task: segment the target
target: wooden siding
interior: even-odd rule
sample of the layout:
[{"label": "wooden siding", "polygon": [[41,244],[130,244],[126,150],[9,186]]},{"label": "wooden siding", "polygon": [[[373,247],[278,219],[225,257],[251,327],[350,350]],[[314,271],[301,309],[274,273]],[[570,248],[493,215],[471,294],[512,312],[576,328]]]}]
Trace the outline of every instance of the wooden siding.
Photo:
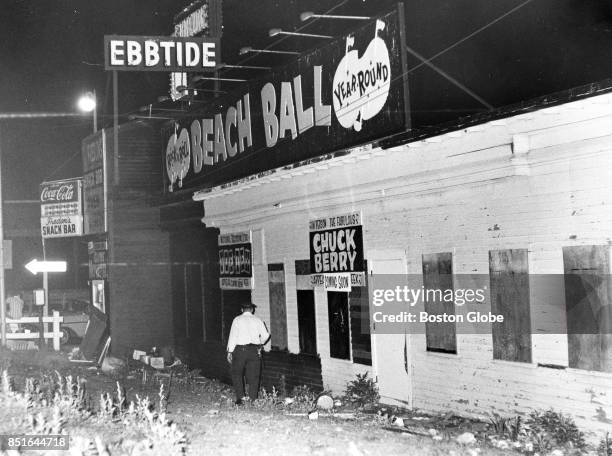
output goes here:
[{"label": "wooden siding", "polygon": [[[453,252],[455,287],[461,287],[461,274],[477,274],[477,281],[469,286],[489,290],[489,250],[527,249],[530,274],[564,274],[563,246],[607,245],[612,234],[612,95],[600,96],[492,122],[414,144],[356,152],[363,160],[335,159],[334,166],[315,168],[287,179],[268,180],[255,187],[205,200],[205,221],[227,232],[246,229],[256,230],[261,236],[256,253],[260,262],[285,262],[287,290],[296,288],[294,261],[308,257],[308,219],[351,210],[362,210],[366,256],[370,250],[400,249],[406,252],[408,274],[422,274],[422,254],[432,252]],[[543,331],[532,335],[532,362],[517,363],[494,359],[492,334],[465,334],[457,327],[457,355],[427,352],[424,333],[409,336],[414,408],[435,411],[451,411],[472,416],[488,417],[492,413],[511,414],[551,408],[572,414],[580,427],[590,432],[591,440],[611,430],[612,402],[612,374],[568,367],[568,335]],[[340,393],[358,372],[374,372],[374,368],[329,357],[327,294],[315,289],[317,340],[324,386]],[[555,324],[566,326],[565,313],[549,314],[561,294],[552,289],[545,297],[530,287],[531,314],[534,321],[555,320]],[[296,295],[287,293],[288,345],[291,353],[299,352]],[[256,271],[254,297],[262,316],[269,319],[267,276]],[[484,302],[473,307],[486,313],[492,309],[489,291]]]}]

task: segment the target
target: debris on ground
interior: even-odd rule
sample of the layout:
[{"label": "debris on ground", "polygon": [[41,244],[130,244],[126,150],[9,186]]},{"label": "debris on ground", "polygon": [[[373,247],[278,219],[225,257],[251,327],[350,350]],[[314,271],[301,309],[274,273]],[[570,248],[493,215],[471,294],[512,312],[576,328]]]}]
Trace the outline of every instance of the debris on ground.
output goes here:
[{"label": "debris on ground", "polygon": [[332,397],[326,394],[324,394],[318,397],[316,404],[317,408],[324,410],[329,410],[333,409],[334,405],[334,401]]},{"label": "debris on ground", "polygon": [[456,438],[457,443],[464,445],[468,445],[472,444],[476,442],[476,439],[473,433],[469,432],[466,432],[456,437],[458,438]]},{"label": "debris on ground", "polygon": [[126,362],[121,359],[111,356],[105,356],[100,368],[101,368],[101,371],[108,375],[116,375],[122,370],[126,367]]}]

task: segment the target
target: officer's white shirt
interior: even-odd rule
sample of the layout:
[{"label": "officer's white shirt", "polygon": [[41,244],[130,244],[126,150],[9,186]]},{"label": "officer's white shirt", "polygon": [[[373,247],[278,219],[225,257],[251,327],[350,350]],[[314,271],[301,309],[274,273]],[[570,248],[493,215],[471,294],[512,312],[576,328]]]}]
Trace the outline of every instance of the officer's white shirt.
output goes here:
[{"label": "officer's white shirt", "polygon": [[234,319],[231,327],[228,341],[227,350],[230,353],[234,351],[236,345],[263,344],[269,339],[270,335],[263,321],[250,312],[246,311]]}]

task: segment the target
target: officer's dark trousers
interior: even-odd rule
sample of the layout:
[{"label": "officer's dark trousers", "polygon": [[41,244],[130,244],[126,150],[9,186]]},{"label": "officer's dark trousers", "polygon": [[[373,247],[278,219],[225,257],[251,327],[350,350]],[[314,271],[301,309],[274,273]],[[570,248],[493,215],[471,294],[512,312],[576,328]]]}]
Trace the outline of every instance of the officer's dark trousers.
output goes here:
[{"label": "officer's dark trousers", "polygon": [[261,360],[258,354],[258,350],[259,346],[255,345],[237,345],[233,351],[233,355],[231,369],[232,380],[237,400],[241,399],[245,396],[244,377],[248,385],[248,395],[251,400],[256,400],[258,393],[260,380],[261,366]]}]

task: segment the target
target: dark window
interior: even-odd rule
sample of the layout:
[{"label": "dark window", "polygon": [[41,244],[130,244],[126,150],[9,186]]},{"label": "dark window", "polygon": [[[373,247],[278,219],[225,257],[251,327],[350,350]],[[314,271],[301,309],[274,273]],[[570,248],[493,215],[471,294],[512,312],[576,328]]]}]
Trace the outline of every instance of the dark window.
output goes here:
[{"label": "dark window", "polygon": [[180,264],[176,265],[173,265],[171,270],[172,272],[171,282],[173,302],[173,325],[175,334],[179,337],[186,337],[186,323],[185,300],[185,280],[184,265]]},{"label": "dark window", "polygon": [[[443,299],[446,290],[453,291],[452,260],[452,253],[446,252],[444,253],[426,254],[422,255],[423,283],[426,294],[425,305],[425,311],[431,315],[455,314],[454,302]],[[428,351],[451,353],[456,353],[456,322],[426,322],[426,346]]]},{"label": "dark window", "polygon": [[270,318],[271,346],[276,349],[283,350],[287,350],[287,321],[286,306],[285,275],[284,266],[282,263],[268,264],[269,301],[270,303]]},{"label": "dark window", "polygon": [[344,292],[327,292],[328,302],[328,313],[329,325],[330,347],[330,357],[342,359],[350,359],[350,341],[348,293]]},{"label": "dark window", "polygon": [[198,264],[194,265],[185,265],[185,278],[186,276],[185,287],[186,314],[187,338],[203,340],[203,313],[202,290],[202,265]]},{"label": "dark window", "polygon": [[222,341],[222,303],[221,290],[219,286],[219,264],[218,241],[218,230],[212,229],[205,229],[204,244],[205,260],[203,274],[204,288],[203,292],[204,306],[205,334],[205,340],[218,342]]},{"label": "dark window", "polygon": [[489,250],[490,291],[491,301],[491,313],[504,316],[504,321],[492,323],[493,353],[494,359],[531,363],[531,328],[530,305],[530,288],[528,272],[528,249]]},{"label": "dark window", "polygon": [[351,342],[353,362],[372,366],[371,343],[369,324],[370,317],[369,314],[369,298],[367,284],[366,287],[353,287],[349,295],[351,330]]},{"label": "dark window", "polygon": [[219,267],[218,262],[217,230],[190,230],[172,231],[170,235],[170,256],[172,264],[172,276],[171,280],[174,333],[178,339],[187,338],[194,340],[220,341],[222,328],[222,313],[218,274]]},{"label": "dark window", "polygon": [[599,371],[612,372],[612,302],[610,277],[610,251],[608,245],[592,245],[588,246],[563,247],[567,329],[568,333],[568,350],[569,366],[574,368]]},{"label": "dark window", "polygon": [[298,321],[299,339],[300,353],[317,355],[316,330],[315,309],[314,294],[313,290],[297,290],[297,299]]},{"label": "dark window", "polygon": [[237,316],[241,314],[241,305],[246,302],[251,302],[251,294],[250,290],[222,290],[223,310],[223,343],[226,344],[229,337],[229,334],[233,320]]}]

